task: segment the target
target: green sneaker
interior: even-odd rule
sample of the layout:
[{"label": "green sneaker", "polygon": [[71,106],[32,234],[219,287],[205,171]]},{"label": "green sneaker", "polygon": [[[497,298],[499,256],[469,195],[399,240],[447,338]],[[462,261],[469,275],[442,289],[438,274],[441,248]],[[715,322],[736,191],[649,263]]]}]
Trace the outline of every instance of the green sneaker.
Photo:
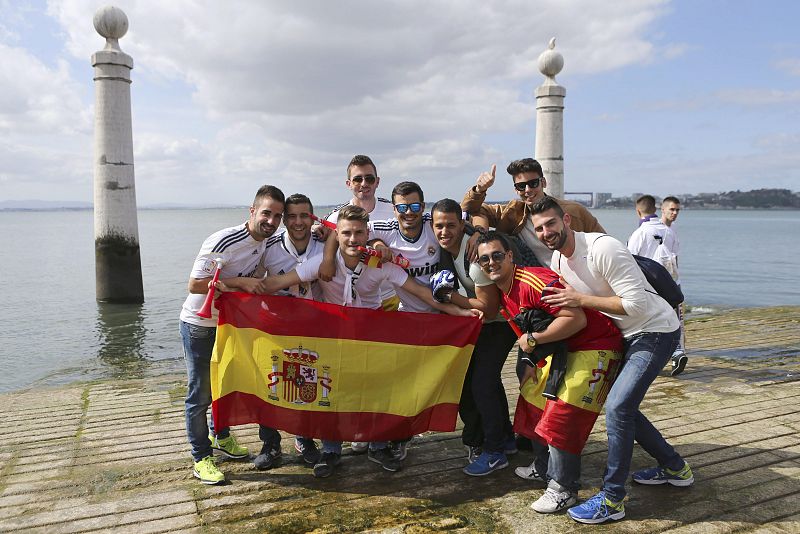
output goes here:
[{"label": "green sneaker", "polygon": [[231,434],[226,438],[220,439],[215,436],[210,435],[211,445],[212,449],[220,452],[227,457],[235,459],[249,458],[249,451],[247,447],[239,445],[235,437]]},{"label": "green sneaker", "polygon": [[223,483],[225,480],[225,476],[217,467],[212,456],[208,456],[197,462],[194,463],[193,472],[193,476],[199,479],[202,483],[212,485]]}]

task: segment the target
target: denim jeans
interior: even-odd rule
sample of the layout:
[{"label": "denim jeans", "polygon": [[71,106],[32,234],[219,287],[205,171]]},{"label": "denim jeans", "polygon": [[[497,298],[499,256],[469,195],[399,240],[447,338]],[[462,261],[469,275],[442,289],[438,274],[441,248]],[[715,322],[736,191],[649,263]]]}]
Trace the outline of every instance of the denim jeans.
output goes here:
[{"label": "denim jeans", "polygon": [[626,494],[625,485],[630,469],[634,440],[663,467],[678,470],[684,465],[683,459],[638,409],[649,387],[669,360],[677,345],[680,334],[679,329],[669,333],[644,332],[625,340],[625,352],[623,366],[610,391],[605,404],[608,441],[608,458],[603,487],[609,499],[616,502],[622,501]]},{"label": "denim jeans", "polygon": [[[196,462],[212,454],[211,443],[209,439],[209,424],[206,414],[211,403],[210,361],[215,340],[216,328],[199,326],[180,321],[180,329],[188,378],[187,396],[185,402],[185,414],[187,435],[191,448],[191,454]],[[280,434],[270,427],[260,427],[259,436],[263,442],[275,446],[280,446]],[[229,437],[229,428],[215,429],[212,416],[210,427],[212,433],[222,439]]]}]

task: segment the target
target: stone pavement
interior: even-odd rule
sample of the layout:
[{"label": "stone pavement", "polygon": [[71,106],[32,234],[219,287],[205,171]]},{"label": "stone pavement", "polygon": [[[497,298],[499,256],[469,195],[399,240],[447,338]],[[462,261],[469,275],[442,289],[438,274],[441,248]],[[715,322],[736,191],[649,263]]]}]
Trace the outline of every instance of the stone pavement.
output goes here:
[{"label": "stone pavement", "polygon": [[[542,493],[542,487],[517,479],[512,467],[529,464],[530,458],[524,451],[511,459],[511,467],[483,478],[469,478],[460,471],[466,462],[458,433],[433,433],[414,439],[403,471],[391,475],[361,456],[347,456],[332,479],[318,480],[293,455],[291,438],[283,442],[283,466],[268,472],[256,472],[250,462],[220,462],[230,482],[222,486],[205,486],[193,479],[183,423],[184,376],[170,375],[136,381],[95,382],[59,388],[33,389],[0,395],[0,418],[5,424],[5,438],[0,444],[0,532],[352,532],[590,532],[800,532],[800,308],[741,309],[690,321],[688,331],[691,359],[686,372],[675,379],[665,374],[653,384],[642,409],[694,467],[696,482],[691,488],[633,486],[626,502],[627,519],[607,526],[578,525],[563,514],[542,517],[528,507]],[[583,499],[597,491],[607,454],[602,417],[596,426],[583,455]],[[257,426],[238,427],[235,434],[252,449],[257,449]],[[510,399],[516,399],[513,366],[508,363],[505,377]],[[632,468],[650,466],[648,456],[637,448]]]}]

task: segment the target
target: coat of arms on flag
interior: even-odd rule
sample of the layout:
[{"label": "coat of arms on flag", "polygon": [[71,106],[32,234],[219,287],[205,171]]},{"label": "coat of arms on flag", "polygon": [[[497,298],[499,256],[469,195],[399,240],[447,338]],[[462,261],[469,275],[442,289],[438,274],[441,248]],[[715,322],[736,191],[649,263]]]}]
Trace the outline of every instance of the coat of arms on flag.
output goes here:
[{"label": "coat of arms on flag", "polygon": [[323,366],[323,376],[319,377],[316,365],[319,360],[319,353],[299,347],[282,350],[282,355],[277,351],[272,352],[272,372],[268,374],[270,392],[268,397],[273,400],[278,400],[278,383],[283,382],[282,393],[283,400],[296,404],[309,404],[314,402],[318,395],[318,388],[323,389],[319,406],[330,406],[329,396],[332,381],[328,366]]}]

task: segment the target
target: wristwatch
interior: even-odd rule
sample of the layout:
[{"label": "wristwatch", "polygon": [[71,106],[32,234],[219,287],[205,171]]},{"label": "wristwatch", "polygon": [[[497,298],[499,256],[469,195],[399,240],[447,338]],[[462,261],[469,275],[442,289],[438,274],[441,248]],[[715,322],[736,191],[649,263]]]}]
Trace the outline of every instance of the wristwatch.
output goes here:
[{"label": "wristwatch", "polygon": [[527,343],[530,349],[534,349],[537,345],[537,341],[535,337],[534,337],[532,333],[528,333],[527,336]]}]

